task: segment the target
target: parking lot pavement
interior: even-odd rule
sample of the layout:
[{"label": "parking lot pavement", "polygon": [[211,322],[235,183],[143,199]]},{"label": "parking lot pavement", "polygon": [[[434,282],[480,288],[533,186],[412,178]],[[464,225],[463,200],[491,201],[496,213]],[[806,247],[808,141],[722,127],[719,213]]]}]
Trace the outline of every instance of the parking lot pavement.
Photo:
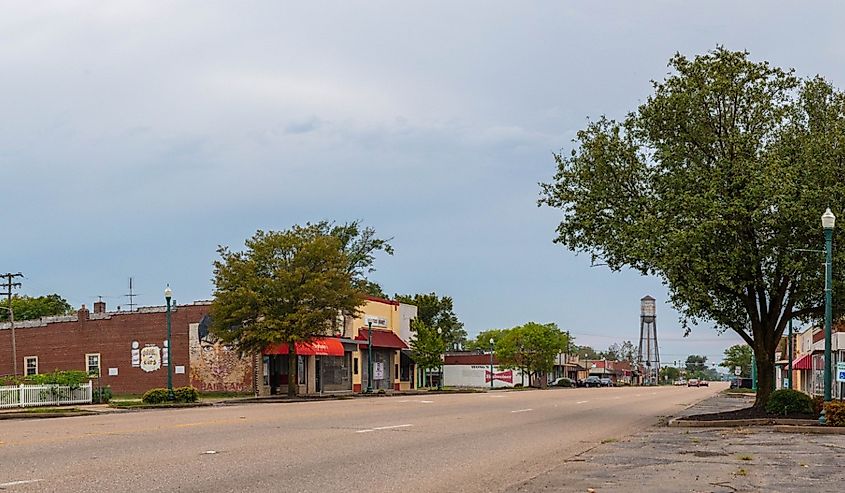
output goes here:
[{"label": "parking lot pavement", "polygon": [[[652,492],[792,492],[820,491],[845,481],[845,471],[840,467],[845,461],[845,435],[779,433],[768,427],[728,428],[672,428],[658,425],[616,442],[611,439],[589,451],[567,460],[554,469],[512,488],[512,492],[546,491],[553,492],[615,492],[619,491]],[[717,394],[680,414],[693,414],[729,410],[743,403],[750,405],[751,399],[728,398]]]}]

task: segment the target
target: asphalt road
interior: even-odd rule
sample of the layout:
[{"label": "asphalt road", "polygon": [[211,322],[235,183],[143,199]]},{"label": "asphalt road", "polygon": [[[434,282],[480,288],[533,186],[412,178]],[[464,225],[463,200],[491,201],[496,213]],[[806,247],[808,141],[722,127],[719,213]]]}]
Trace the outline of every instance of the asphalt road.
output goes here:
[{"label": "asphalt road", "polygon": [[454,491],[481,492],[500,491],[556,467],[566,458],[655,424],[660,416],[672,415],[725,387],[717,384],[707,388],[661,387],[581,389],[392,397],[282,404],[252,404],[169,410],[157,410],[57,419],[0,421],[0,491],[123,491],[248,492],[257,491],[368,491]]}]

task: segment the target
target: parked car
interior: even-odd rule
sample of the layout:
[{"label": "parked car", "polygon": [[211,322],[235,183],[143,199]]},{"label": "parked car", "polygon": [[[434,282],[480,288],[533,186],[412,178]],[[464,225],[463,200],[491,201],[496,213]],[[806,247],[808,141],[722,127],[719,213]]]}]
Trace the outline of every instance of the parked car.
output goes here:
[{"label": "parked car", "polygon": [[697,379],[689,379],[687,383],[687,386],[690,387],[699,387],[699,380]]},{"label": "parked car", "polygon": [[751,378],[733,378],[730,384],[730,388],[734,389],[735,388],[742,388],[753,389],[753,383]]},{"label": "parked car", "polygon": [[608,377],[600,378],[601,386],[611,387],[615,386],[614,385],[613,381],[609,378]]},{"label": "parked car", "polygon": [[571,379],[566,377],[559,377],[549,384],[550,386],[563,387],[572,387],[576,386],[575,382]]},{"label": "parked car", "polygon": [[583,382],[583,386],[588,387],[599,387],[602,385],[601,380],[599,377],[595,376],[588,376]]},{"label": "parked car", "polygon": [[704,380],[700,380],[699,382],[699,386],[704,387],[709,387],[709,385],[708,381]]}]

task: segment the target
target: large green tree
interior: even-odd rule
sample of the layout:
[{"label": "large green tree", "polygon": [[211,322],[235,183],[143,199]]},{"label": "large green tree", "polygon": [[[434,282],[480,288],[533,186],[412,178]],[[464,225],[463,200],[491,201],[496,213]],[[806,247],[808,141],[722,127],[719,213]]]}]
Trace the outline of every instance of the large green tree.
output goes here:
[{"label": "large green tree", "polygon": [[727,348],[724,352],[724,356],[723,360],[719,365],[728,369],[733,376],[734,374],[734,368],[740,368],[740,377],[750,377],[752,364],[752,348],[746,344],[738,344]]},{"label": "large green tree", "polygon": [[[16,295],[12,297],[12,308],[14,312],[15,320],[31,320],[49,316],[67,315],[73,312],[72,306],[63,298],[57,294],[51,294],[47,295],[35,297],[23,295],[22,296]],[[0,321],[9,321],[9,313],[7,309],[0,311]],[[8,307],[7,301],[2,301],[2,306]]]},{"label": "large green tree", "polygon": [[453,299],[448,296],[439,297],[435,292],[425,294],[403,295],[395,294],[395,300],[417,306],[418,310],[417,319],[421,320],[426,326],[441,330],[443,338],[449,348],[456,349],[462,347],[466,340],[467,333],[454,311]]},{"label": "large green tree", "polygon": [[329,333],[335,325],[338,313],[355,313],[363,301],[363,294],[354,285],[354,279],[348,268],[349,262],[339,239],[315,225],[307,225],[280,232],[257,231],[254,236],[246,241],[244,251],[232,251],[227,247],[218,248],[220,259],[214,262],[214,300],[212,306],[213,332],[225,342],[233,344],[243,353],[256,353],[273,344],[287,343],[289,350],[288,395],[297,395],[297,363],[295,343]]},{"label": "large green tree", "polygon": [[[496,341],[495,350],[500,367],[518,369],[528,376],[530,385],[532,376],[545,373],[551,370],[558,354],[568,346],[567,336],[554,323],[542,324],[530,322],[528,323],[505,331],[500,338]],[[541,381],[541,386],[546,382]]]},{"label": "large green tree", "polygon": [[490,351],[490,341],[492,338],[494,347],[497,341],[504,336],[508,329],[490,329],[488,330],[482,331],[473,339],[466,342],[464,346],[465,350]]},{"label": "large green tree", "polygon": [[707,369],[707,357],[702,355],[689,355],[685,362],[685,366],[688,378],[701,378]]},{"label": "large green tree", "polygon": [[367,277],[375,271],[374,265],[376,253],[383,252],[388,255],[393,255],[394,250],[390,242],[392,238],[379,238],[374,228],[362,224],[359,220],[340,224],[328,221],[321,221],[305,227],[314,227],[322,234],[336,237],[339,241],[347,260],[347,270],[352,279],[355,286],[365,294],[383,298],[388,298],[381,286]]},{"label": "large green tree", "polygon": [[[571,153],[556,155],[557,173],[553,181],[543,185],[540,203],[563,210],[555,241],[577,252],[585,252],[615,270],[628,268],[661,278],[668,289],[671,303],[682,315],[687,331],[698,322],[712,322],[718,330],[734,330],[754,349],[760,377],[755,407],[763,407],[774,384],[774,355],[789,318],[815,318],[822,314],[823,288],[822,256],[799,249],[820,249],[823,239],[820,217],[827,206],[841,212],[845,189],[845,95],[821,78],[801,79],[789,71],[751,60],[747,53],[719,48],[691,59],[678,53],[669,61],[670,72],[664,80],[653,83],[653,94],[620,122],[602,117],[577,133]],[[845,250],[836,252],[836,265],[843,265]],[[845,269],[833,270],[839,281]]]}]

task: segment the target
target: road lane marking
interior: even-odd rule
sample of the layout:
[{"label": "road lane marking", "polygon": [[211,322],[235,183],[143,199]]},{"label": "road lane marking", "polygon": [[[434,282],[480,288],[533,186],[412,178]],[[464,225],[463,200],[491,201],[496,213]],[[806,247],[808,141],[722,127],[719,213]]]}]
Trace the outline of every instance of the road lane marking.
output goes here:
[{"label": "road lane marking", "polygon": [[576,404],[581,404],[589,402],[587,401],[580,401],[576,402]]},{"label": "road lane marking", "polygon": [[403,424],[401,425],[396,425],[380,427],[375,427],[370,429],[356,430],[356,433],[367,433],[375,431],[383,430],[387,430],[400,428],[404,428],[414,426],[411,424]]},{"label": "road lane marking", "polygon": [[32,480],[23,480],[15,481],[4,483],[0,483],[0,488],[4,488],[12,486],[28,484],[35,483],[43,481],[42,479],[36,479]]},{"label": "road lane marking", "polygon": [[525,409],[515,410],[511,411],[511,413],[517,413],[533,411],[533,409],[529,408]]},{"label": "road lane marking", "polygon": [[418,402],[426,404],[432,403],[435,401],[427,400],[422,400],[418,401]]}]

